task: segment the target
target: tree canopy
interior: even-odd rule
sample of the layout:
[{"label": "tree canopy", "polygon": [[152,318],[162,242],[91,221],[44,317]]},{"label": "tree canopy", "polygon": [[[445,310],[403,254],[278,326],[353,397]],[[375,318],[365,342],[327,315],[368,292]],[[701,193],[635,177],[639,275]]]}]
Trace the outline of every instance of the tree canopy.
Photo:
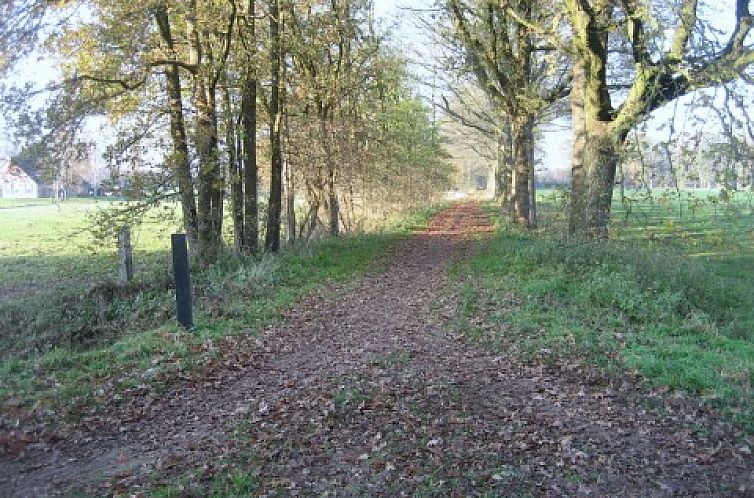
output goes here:
[{"label": "tree canopy", "polygon": [[[359,0],[327,1],[153,1],[138,3],[107,0],[88,2],[35,2],[26,0],[3,4],[2,32],[25,49],[15,53],[9,42],[2,46],[3,67],[9,69],[35,51],[58,62],[60,78],[43,89],[6,88],[4,104],[17,118],[14,124],[27,148],[54,167],[63,151],[84,137],[86,123],[103,116],[119,132],[109,156],[124,163],[133,153],[148,158],[151,190],[141,181],[140,200],[147,203],[178,196],[183,207],[184,228],[201,260],[212,261],[223,242],[224,207],[229,199],[236,251],[255,252],[259,236],[264,234],[266,250],[278,251],[283,231],[289,241],[326,232],[335,236],[361,225],[374,207],[367,205],[379,190],[388,192],[377,205],[378,210],[388,212],[438,194],[449,181],[450,170],[442,161],[438,137],[425,106],[415,99],[405,59],[397,54],[375,21],[371,3]],[[29,105],[31,95],[45,96],[46,104],[38,108]],[[268,218],[264,231],[257,228],[262,213]],[[260,202],[260,188],[268,192],[267,203]],[[269,161],[257,161],[257,154],[264,154]]]}]

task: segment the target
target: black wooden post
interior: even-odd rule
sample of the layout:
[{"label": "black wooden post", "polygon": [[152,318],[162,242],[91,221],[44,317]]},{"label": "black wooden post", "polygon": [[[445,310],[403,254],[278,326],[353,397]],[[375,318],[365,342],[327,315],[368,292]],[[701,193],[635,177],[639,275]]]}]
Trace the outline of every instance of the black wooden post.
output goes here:
[{"label": "black wooden post", "polygon": [[190,280],[189,263],[187,242],[185,234],[171,234],[171,241],[174,273],[176,292],[177,318],[180,325],[187,329],[193,328],[192,305],[191,284]]}]

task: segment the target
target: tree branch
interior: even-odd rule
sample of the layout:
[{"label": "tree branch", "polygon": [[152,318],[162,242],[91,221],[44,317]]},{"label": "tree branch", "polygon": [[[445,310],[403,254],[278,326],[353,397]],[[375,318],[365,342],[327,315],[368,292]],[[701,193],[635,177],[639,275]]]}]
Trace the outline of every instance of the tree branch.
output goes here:
[{"label": "tree branch", "polygon": [[696,22],[697,16],[697,10],[698,0],[684,0],[680,7],[679,22],[676,28],[670,51],[666,58],[666,63],[677,63],[681,61],[685,51],[692,31]]},{"label": "tree branch", "polygon": [[74,84],[81,80],[112,85],[118,85],[127,91],[134,90],[144,85],[146,80],[145,78],[135,82],[131,83],[121,79],[102,77],[98,77],[93,75],[83,74],[76,74],[69,81]]}]

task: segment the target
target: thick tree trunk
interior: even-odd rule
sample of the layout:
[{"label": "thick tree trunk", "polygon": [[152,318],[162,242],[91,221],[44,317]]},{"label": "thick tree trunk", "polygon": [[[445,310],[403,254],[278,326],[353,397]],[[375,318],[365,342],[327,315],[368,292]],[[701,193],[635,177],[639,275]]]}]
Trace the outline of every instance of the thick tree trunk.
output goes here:
[{"label": "thick tree trunk", "polygon": [[269,252],[277,252],[280,248],[281,215],[282,207],[282,156],[280,127],[281,123],[280,100],[280,79],[281,65],[280,42],[281,44],[279,19],[280,13],[279,0],[270,0],[270,35],[271,43],[270,52],[271,74],[271,92],[269,109],[270,121],[271,175],[267,225],[265,243],[265,249]]},{"label": "thick tree trunk", "polygon": [[607,82],[608,50],[608,36],[615,7],[612,2],[601,2],[592,10],[585,8],[586,4],[568,0],[567,5],[570,15],[575,21],[574,41],[577,51],[572,77],[571,105],[573,113],[573,134],[572,195],[570,225],[571,232],[600,237],[607,236],[611,204],[619,153],[625,141],[626,134],[638,117],[646,110],[646,106],[635,100],[644,91],[635,86],[629,93],[628,103],[617,117],[614,113]]},{"label": "thick tree trunk", "polygon": [[[179,70],[177,65],[168,65],[165,67],[166,87],[169,102],[170,132],[173,148],[169,163],[175,175],[178,187],[182,208],[184,228],[192,251],[196,251],[198,230],[197,223],[197,210],[194,192],[194,184],[191,171],[189,151],[183,111],[182,94]],[[174,51],[174,41],[172,35],[168,16],[164,6],[158,6],[153,12],[162,38],[170,51]]]},{"label": "thick tree trunk", "polygon": [[511,169],[512,161],[510,135],[508,131],[504,130],[499,130],[497,140],[497,157],[495,171],[495,198],[499,199],[504,208],[509,204],[511,193],[511,187],[512,173]]},{"label": "thick tree trunk", "polygon": [[509,211],[513,201],[514,186],[513,185],[513,170],[509,162],[504,169],[503,174],[505,189],[502,199],[502,203],[503,207]]},{"label": "thick tree trunk", "polygon": [[515,146],[512,122],[508,120],[505,131],[504,154],[503,158],[504,164],[504,180],[506,189],[503,199],[503,207],[507,215],[513,218],[513,208],[516,189],[515,178]]},{"label": "thick tree trunk", "polygon": [[588,225],[588,218],[586,214],[587,196],[587,187],[584,160],[584,156],[587,138],[584,102],[585,71],[581,66],[575,65],[573,69],[572,87],[570,94],[570,102],[572,121],[572,151],[571,174],[571,191],[569,221],[569,233],[585,233]]},{"label": "thick tree trunk", "polygon": [[620,150],[625,141],[626,134],[615,130],[612,121],[602,116],[599,108],[586,98],[584,73],[574,71],[573,87],[571,93],[571,101],[573,125],[573,138],[571,210],[569,228],[571,232],[590,236],[603,237],[607,236],[612,198]]},{"label": "thick tree trunk", "polygon": [[584,157],[584,165],[587,173],[588,189],[587,211],[586,215],[589,233],[599,237],[606,237],[607,233],[614,186],[616,169],[619,158],[619,149],[622,144],[622,140],[611,132],[609,122],[599,121],[593,121],[587,124],[587,142]]}]

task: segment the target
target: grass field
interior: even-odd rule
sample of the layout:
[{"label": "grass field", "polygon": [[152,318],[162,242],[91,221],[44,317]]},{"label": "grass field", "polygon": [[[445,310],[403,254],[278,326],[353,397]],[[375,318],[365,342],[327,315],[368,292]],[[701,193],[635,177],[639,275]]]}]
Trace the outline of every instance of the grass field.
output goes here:
[{"label": "grass field", "polygon": [[[652,191],[627,190],[623,196],[615,191],[612,211],[611,236],[612,240],[646,240],[651,242],[675,244],[676,248],[690,254],[725,254],[734,249],[751,250],[754,246],[754,192],[748,191],[731,192],[721,197],[720,191],[694,190],[677,192],[671,189],[656,189]],[[538,193],[540,218],[544,226],[559,230],[566,222],[567,211],[565,193],[560,190],[543,190]]]},{"label": "grass field", "polygon": [[[25,201],[4,200],[0,207],[0,288],[13,286],[33,284],[50,284],[54,286],[59,280],[92,281],[117,275],[116,241],[112,236],[97,242],[89,230],[89,217],[100,211],[115,206],[113,202],[76,199],[61,203],[53,203],[45,199]],[[153,216],[134,229],[133,240],[136,270],[153,270],[157,252],[166,250],[169,245],[169,234],[178,228],[175,215],[176,205],[168,204],[154,212],[166,215],[159,219]]]},{"label": "grass field", "polygon": [[[754,431],[754,285],[754,213],[751,209],[751,193],[739,193],[727,203],[710,193],[682,193],[681,200],[659,193],[654,199],[638,197],[630,207],[616,201],[611,242],[576,241],[565,236],[565,210],[558,193],[543,192],[538,206],[542,228],[535,234],[524,234],[501,222],[499,233],[492,243],[482,245],[472,259],[456,268],[456,280],[461,283],[462,312],[458,328],[487,347],[547,356],[557,363],[585,359],[606,369],[636,371],[654,385],[702,397],[725,412],[747,430]],[[692,204],[696,204],[693,217],[690,213]]]},{"label": "grass field", "polygon": [[[186,333],[175,325],[172,280],[167,249],[170,231],[174,231],[173,218],[145,223],[137,228],[134,239],[139,278],[129,285],[115,284],[115,252],[111,245],[91,253],[91,238],[83,231],[88,215],[100,207],[92,202],[75,202],[64,205],[44,205],[0,209],[0,288],[24,287],[20,292],[0,300],[0,405],[50,407],[69,419],[81,416],[81,408],[94,406],[97,401],[145,384],[158,387],[174,378],[176,372],[186,372],[220,354],[217,346],[225,337],[254,334],[273,320],[296,299],[316,289],[326,281],[351,278],[374,267],[388,246],[425,222],[432,210],[398,218],[383,232],[338,239],[325,239],[287,249],[275,257],[265,256],[242,258],[228,254],[207,270],[194,272],[196,329]],[[71,284],[56,287],[60,280]],[[29,290],[29,281],[39,285]]]}]

